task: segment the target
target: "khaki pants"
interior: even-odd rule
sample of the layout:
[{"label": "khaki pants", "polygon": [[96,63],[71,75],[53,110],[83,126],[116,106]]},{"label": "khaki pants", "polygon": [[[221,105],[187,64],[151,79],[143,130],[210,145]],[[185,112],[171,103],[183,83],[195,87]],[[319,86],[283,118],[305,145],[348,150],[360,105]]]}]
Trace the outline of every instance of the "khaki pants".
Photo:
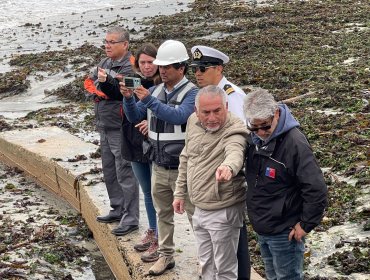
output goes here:
[{"label": "khaki pants", "polygon": [[[174,234],[174,212],[172,204],[174,198],[175,184],[178,174],[178,169],[166,169],[153,163],[152,168],[152,194],[154,205],[158,218],[158,239],[159,247],[158,252],[162,255],[169,256],[173,255],[175,246],[173,238]],[[188,196],[185,202],[185,209],[187,213],[189,221],[192,225],[192,216],[194,212],[194,206],[190,202]]]},{"label": "khaki pants", "polygon": [[234,280],[238,279],[238,268],[237,251],[239,240],[239,236],[243,221],[243,207],[244,203],[238,204],[218,210],[203,210],[196,207],[193,218],[194,230],[198,252],[199,261],[202,271],[202,279],[207,280]]}]

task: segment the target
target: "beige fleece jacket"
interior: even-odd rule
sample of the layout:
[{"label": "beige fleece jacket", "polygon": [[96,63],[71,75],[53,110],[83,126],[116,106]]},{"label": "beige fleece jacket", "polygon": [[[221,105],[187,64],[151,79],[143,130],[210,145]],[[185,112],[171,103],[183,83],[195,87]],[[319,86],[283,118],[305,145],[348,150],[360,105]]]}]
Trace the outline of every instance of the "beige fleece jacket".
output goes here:
[{"label": "beige fleece jacket", "polygon": [[[184,199],[187,191],[191,201],[196,207],[206,210],[215,210],[225,208],[241,202],[245,200],[246,186],[244,174],[241,170],[244,160],[244,156],[247,143],[246,138],[248,132],[243,122],[237,117],[229,112],[224,126],[216,132],[210,132],[205,130],[201,125],[195,113],[190,116],[187,123],[186,133],[185,146],[181,153],[180,157],[179,174],[176,183],[175,198]],[[217,182],[215,178],[216,169],[221,165],[227,165],[231,167],[233,171],[233,178],[228,182]]]}]

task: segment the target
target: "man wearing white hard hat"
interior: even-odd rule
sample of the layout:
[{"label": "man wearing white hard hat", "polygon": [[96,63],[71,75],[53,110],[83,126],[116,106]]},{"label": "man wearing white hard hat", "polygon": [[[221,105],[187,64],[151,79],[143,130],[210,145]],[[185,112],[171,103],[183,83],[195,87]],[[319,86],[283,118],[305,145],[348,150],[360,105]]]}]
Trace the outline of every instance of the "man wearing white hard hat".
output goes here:
[{"label": "man wearing white hard hat", "polygon": [[[185,77],[188,67],[187,63],[189,56],[183,43],[173,40],[167,40],[159,47],[156,58],[153,63],[159,66],[159,72],[163,83],[153,87],[148,90],[141,86],[132,91],[122,85],[120,89],[124,97],[124,111],[129,121],[135,124],[144,119],[148,119],[148,139],[150,143],[148,149],[149,157],[152,161],[152,192],[154,204],[158,217],[158,238],[159,250],[144,259],[157,261],[149,270],[149,275],[160,275],[176,265],[173,257],[175,250],[173,238],[174,232],[174,211],[172,207],[173,194],[178,173],[179,157],[185,143],[185,130],[188,117],[194,112],[195,97],[199,89]],[[194,207],[188,199],[184,206],[190,221],[194,211]],[[141,100],[136,103],[133,94]]]},{"label": "man wearing white hard hat", "polygon": [[192,57],[192,62],[190,66],[191,69],[194,73],[199,87],[204,87],[210,85],[215,85],[223,89],[227,95],[228,106],[228,110],[236,115],[245,122],[245,119],[243,109],[243,104],[245,96],[244,91],[226,79],[223,73],[224,65],[229,62],[229,57],[225,54],[218,50],[207,46],[198,45],[191,48]]},{"label": "man wearing white hard hat", "polygon": [[[195,75],[199,87],[203,87],[211,85],[215,85],[224,90],[227,95],[228,110],[236,115],[245,123],[245,119],[243,106],[246,95],[243,90],[227,80],[223,74],[224,65],[229,62],[229,57],[225,54],[218,50],[207,46],[198,45],[191,48],[192,57],[192,62],[190,66]],[[238,259],[238,280],[249,280],[251,268],[250,265],[250,258],[248,250],[248,245],[246,225],[244,224],[240,232],[238,251],[237,255]]]}]

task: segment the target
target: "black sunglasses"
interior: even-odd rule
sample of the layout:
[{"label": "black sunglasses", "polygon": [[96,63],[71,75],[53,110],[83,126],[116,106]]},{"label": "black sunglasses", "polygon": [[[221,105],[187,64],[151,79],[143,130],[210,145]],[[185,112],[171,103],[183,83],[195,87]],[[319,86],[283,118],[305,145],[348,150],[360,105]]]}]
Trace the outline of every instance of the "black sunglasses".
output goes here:
[{"label": "black sunglasses", "polygon": [[253,132],[257,132],[259,130],[267,131],[268,130],[271,128],[271,125],[269,125],[258,127],[252,127],[250,123],[248,121],[247,126],[248,130],[252,131]]},{"label": "black sunglasses", "polygon": [[213,65],[209,66],[191,66],[191,69],[193,73],[196,73],[198,70],[199,69],[201,73],[207,72],[206,71],[207,69],[218,66],[216,65]]}]

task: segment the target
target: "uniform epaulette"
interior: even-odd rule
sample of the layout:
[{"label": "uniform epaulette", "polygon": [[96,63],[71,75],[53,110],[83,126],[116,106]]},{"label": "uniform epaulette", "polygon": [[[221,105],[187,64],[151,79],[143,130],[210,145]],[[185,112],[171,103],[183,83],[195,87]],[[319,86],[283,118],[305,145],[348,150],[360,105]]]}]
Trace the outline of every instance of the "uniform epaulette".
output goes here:
[{"label": "uniform epaulette", "polygon": [[227,95],[229,95],[235,92],[234,88],[229,84],[225,84],[223,88],[223,89]]}]

